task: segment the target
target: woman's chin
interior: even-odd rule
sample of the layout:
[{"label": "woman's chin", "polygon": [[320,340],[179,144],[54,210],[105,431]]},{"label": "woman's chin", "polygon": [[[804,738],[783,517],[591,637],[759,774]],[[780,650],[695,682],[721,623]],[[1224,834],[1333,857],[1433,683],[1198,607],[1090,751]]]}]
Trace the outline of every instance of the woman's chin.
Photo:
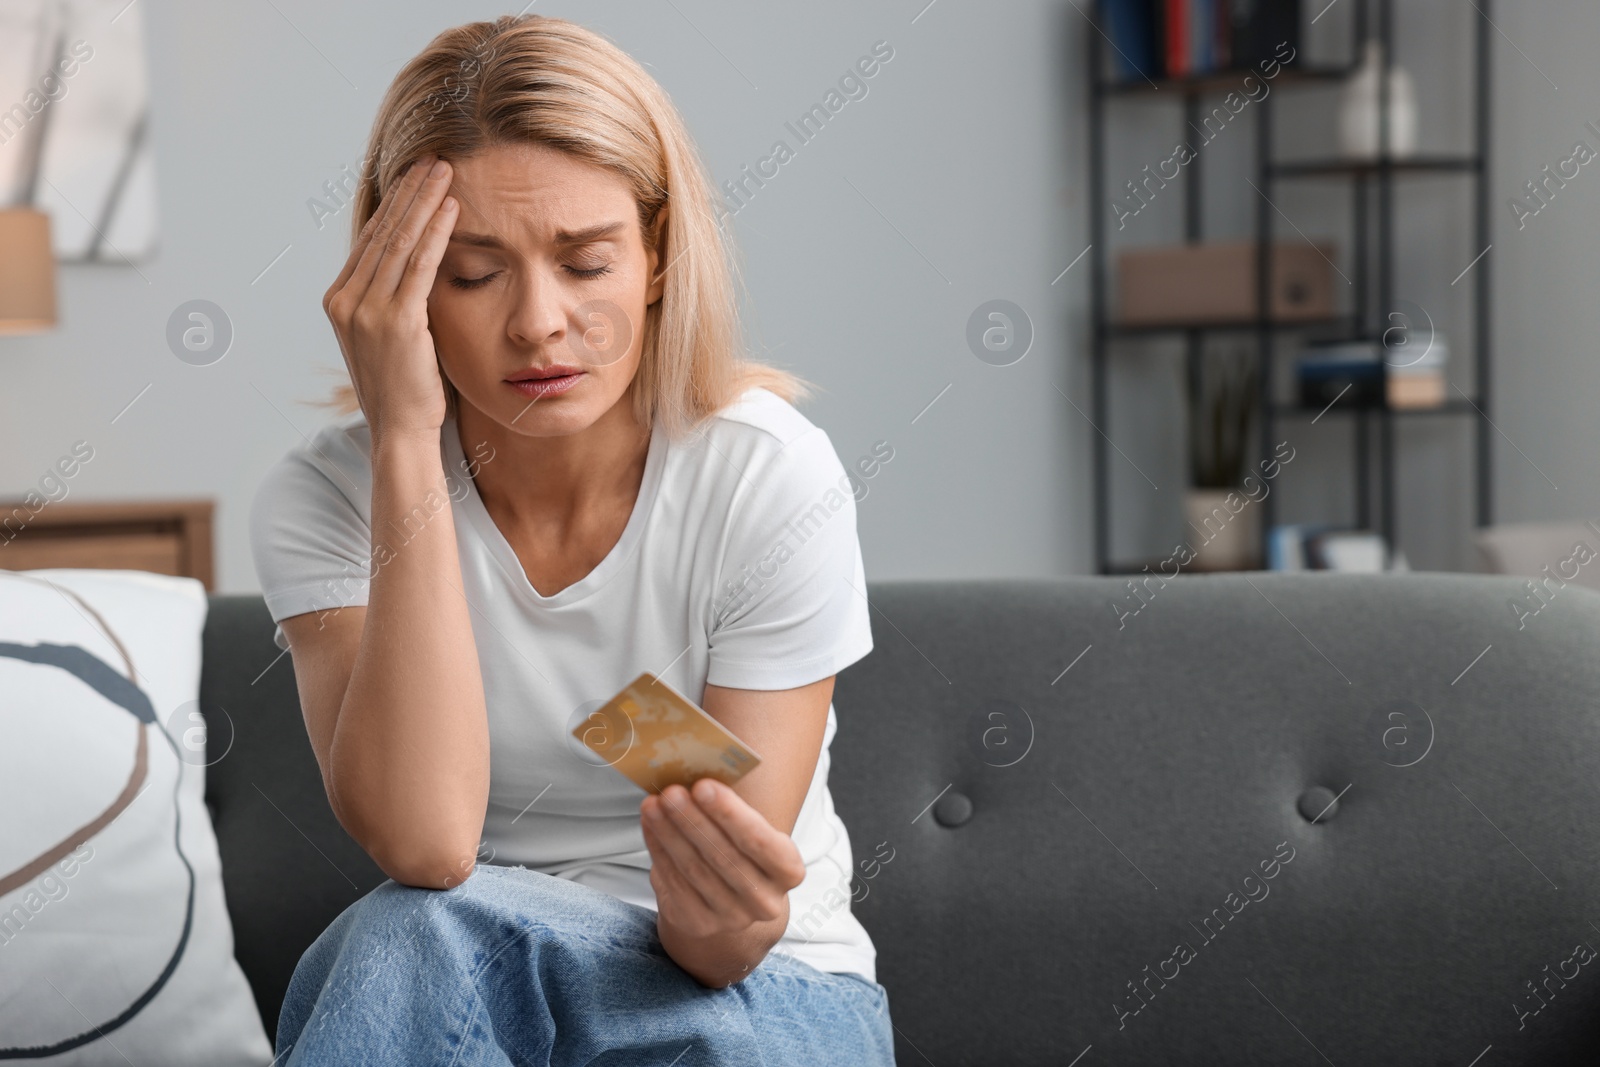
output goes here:
[{"label": "woman's chin", "polygon": [[596,403],[593,396],[585,397],[571,395],[582,390],[569,390],[558,396],[527,396],[503,383],[498,388],[492,404],[478,404],[463,396],[460,407],[472,406],[480,414],[511,432],[527,436],[557,436],[578,432],[593,424],[606,410],[607,405]]}]

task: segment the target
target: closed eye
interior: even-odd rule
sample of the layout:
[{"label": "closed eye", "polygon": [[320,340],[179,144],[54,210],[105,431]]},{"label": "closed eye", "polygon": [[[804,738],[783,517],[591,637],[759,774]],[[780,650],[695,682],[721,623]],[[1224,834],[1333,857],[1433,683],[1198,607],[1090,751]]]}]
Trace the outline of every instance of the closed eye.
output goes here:
[{"label": "closed eye", "polygon": [[[453,277],[449,279],[449,284],[459,289],[469,290],[478,288],[486,284],[501,272],[497,271],[477,278]],[[589,269],[581,269],[568,266],[564,267],[574,276],[585,279],[593,279],[612,272],[613,267],[605,266]]]}]

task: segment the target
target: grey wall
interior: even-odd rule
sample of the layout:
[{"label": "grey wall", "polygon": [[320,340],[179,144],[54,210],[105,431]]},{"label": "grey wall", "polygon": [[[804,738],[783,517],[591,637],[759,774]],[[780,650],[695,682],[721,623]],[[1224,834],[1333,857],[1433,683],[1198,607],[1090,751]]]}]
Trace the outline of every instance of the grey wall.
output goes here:
[{"label": "grey wall", "polygon": [[[846,464],[884,437],[896,450],[859,507],[869,577],[1026,576],[1081,572],[1091,567],[1089,454],[1094,432],[1062,395],[1089,411],[1086,347],[1087,260],[1061,274],[1087,244],[1083,16],[1057,0],[830,2],[768,7],[702,0],[538,4],[537,10],[590,24],[649,65],[683,111],[716,179],[736,177],[881,38],[896,56],[734,219],[747,266],[752,346],[826,388],[804,411],[828,431]],[[319,300],[346,255],[342,214],[318,230],[306,205],[345,165],[355,168],[386,82],[439,28],[501,12],[476,4],[319,4],[298,0],[223,5],[160,1],[146,4],[163,245],[155,260],[131,267],[62,267],[62,328],[44,336],[2,339],[0,491],[18,496],[80,438],[97,453],[70,486],[73,500],[205,494],[219,499],[219,576],[224,590],[255,589],[245,521],[254,485],[267,466],[328,416],[303,402],[324,395],[343,367]],[[1520,233],[1504,203],[1509,190],[1566,154],[1600,110],[1600,75],[1580,52],[1600,27],[1600,9],[1549,0],[1502,6],[1495,19],[1527,59],[1496,38],[1496,246],[1498,389],[1497,487],[1503,520],[1594,512],[1596,434],[1586,416],[1599,373],[1587,345],[1596,312],[1583,291],[1600,256],[1590,168]],[[1118,538],[1153,553],[1178,537],[1182,471],[1169,445],[1181,439],[1175,359],[1150,345],[1121,352],[1112,437],[1161,487],[1157,492],[1125,468],[1118,476]],[[1416,566],[1468,566],[1465,437],[1426,427],[1410,445],[1403,478],[1408,549]],[[1415,44],[1399,54],[1423,82],[1424,146],[1445,147],[1466,131],[1459,86],[1437,86],[1467,42],[1457,3],[1409,0],[1400,33]],[[1403,208],[1420,301],[1455,316],[1449,279],[1476,254],[1443,193],[1424,190]],[[1334,427],[1321,424],[1280,489],[1288,517],[1336,518],[1343,490]],[[189,367],[167,351],[163,329],[173,308],[199,297],[223,306],[237,330],[233,351],[211,367]],[[979,362],[964,339],[969,314],[996,297],[1020,304],[1034,327],[1032,350],[1011,367]],[[1249,191],[1219,158],[1211,193],[1221,226],[1245,225]],[[1152,116],[1116,138],[1113,165],[1141,164],[1167,136]],[[1310,229],[1339,221],[1309,193],[1281,205]],[[1149,217],[1137,239],[1172,240],[1174,220]],[[1337,28],[1344,3],[1319,22]]]},{"label": "grey wall", "polygon": [[1505,433],[1499,452],[1500,517],[1509,520],[1594,515],[1600,511],[1600,427],[1594,413],[1600,394],[1600,303],[1593,294],[1600,271],[1600,173],[1592,164],[1521,230],[1507,200],[1545,167],[1568,157],[1577,140],[1600,152],[1600,137],[1584,127],[1591,120],[1600,126],[1600,69],[1592,62],[1590,45],[1600,36],[1600,7],[1577,2],[1506,5],[1496,21],[1523,54],[1503,46],[1497,68],[1495,181],[1496,267],[1500,391],[1498,424]]},{"label": "grey wall", "polygon": [[[539,3],[537,11],[576,19],[608,35],[649,66],[681,108],[718,181],[766,155],[789,121],[814,105],[876,40],[889,41],[895,57],[733,220],[747,260],[752,345],[827,389],[803,410],[828,431],[846,464],[886,438],[896,451],[859,506],[864,550],[871,577],[1057,573],[1087,567],[1083,423],[1061,418],[1060,386],[1082,377],[1068,362],[1082,296],[1075,277],[1049,284],[1083,245],[1079,102],[1062,82],[1061,41],[1080,17],[1052,2],[1007,3],[1003,12],[955,2],[747,4],[680,0],[675,3]],[[324,395],[343,365],[319,301],[347,254],[343,215],[318,230],[305,203],[346,165],[357,168],[377,102],[394,72],[441,28],[508,10],[475,3],[252,3],[157,2],[146,4],[164,246],[156,259],[135,269],[67,267],[61,271],[63,327],[45,336],[0,340],[5,376],[0,491],[21,494],[78,438],[92,442],[96,457],[70,485],[74,501],[193,493],[218,498],[220,584],[230,591],[256,588],[245,527],[251,493],[263,470],[328,416],[301,402]],[[1023,305],[1038,331],[1030,354],[1011,368],[980,364],[963,341],[967,314],[994,296]],[[210,367],[187,366],[168,352],[162,331],[172,309],[195,297],[219,303],[238,331],[232,352]],[[120,410],[149,383],[152,388],[112,425]]]}]

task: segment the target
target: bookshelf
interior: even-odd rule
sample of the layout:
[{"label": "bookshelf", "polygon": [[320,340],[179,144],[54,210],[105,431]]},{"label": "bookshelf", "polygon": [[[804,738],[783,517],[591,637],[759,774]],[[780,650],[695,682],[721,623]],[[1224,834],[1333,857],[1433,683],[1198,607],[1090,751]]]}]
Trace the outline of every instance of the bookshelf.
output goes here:
[{"label": "bookshelf", "polygon": [[[1395,409],[1383,404],[1359,406],[1335,403],[1323,411],[1280,400],[1274,355],[1279,337],[1314,330],[1323,338],[1374,342],[1382,336],[1386,311],[1397,307],[1394,204],[1397,184],[1419,176],[1447,176],[1472,183],[1468,215],[1475,253],[1489,247],[1490,56],[1492,0],[1475,0],[1472,33],[1473,90],[1470,152],[1391,158],[1388,153],[1388,67],[1394,62],[1394,0],[1353,0],[1351,57],[1371,38],[1381,41],[1385,70],[1380,86],[1378,156],[1367,159],[1280,160],[1274,157],[1273,122],[1280,95],[1273,91],[1252,105],[1251,170],[1260,193],[1253,209],[1258,314],[1254,322],[1149,326],[1119,324],[1108,315],[1107,278],[1111,255],[1107,135],[1124,107],[1182,107],[1185,125],[1196,126],[1206,97],[1237,89],[1248,67],[1171,79],[1111,79],[1108,29],[1098,7],[1091,14],[1096,31],[1087,33],[1090,116],[1091,369],[1096,567],[1101,574],[1138,572],[1148,560],[1131,558],[1112,543],[1110,363],[1118,346],[1132,339],[1163,335],[1183,338],[1185,372],[1192,384],[1199,380],[1205,338],[1224,331],[1252,335],[1259,374],[1256,416],[1259,456],[1270,456],[1281,424],[1324,418],[1353,419],[1352,450],[1355,526],[1380,532],[1391,547],[1403,547],[1396,515],[1396,421],[1423,418],[1465,418],[1474,422],[1472,450],[1473,514],[1479,528],[1492,522],[1490,260],[1483,256],[1470,268],[1472,339],[1469,353],[1452,337],[1452,361],[1470,360],[1474,385],[1471,395],[1458,391],[1438,407]],[[1295,237],[1275,232],[1273,188],[1287,182],[1312,182],[1351,199],[1347,264],[1355,296],[1350,311],[1315,323],[1269,321],[1272,242]],[[1196,244],[1206,238],[1201,195],[1207,155],[1200,151],[1185,167],[1181,177],[1183,241]],[[1351,65],[1286,65],[1274,81],[1275,89],[1338,84],[1356,69]],[[1269,493],[1260,503],[1263,534],[1279,521],[1279,493]]]}]

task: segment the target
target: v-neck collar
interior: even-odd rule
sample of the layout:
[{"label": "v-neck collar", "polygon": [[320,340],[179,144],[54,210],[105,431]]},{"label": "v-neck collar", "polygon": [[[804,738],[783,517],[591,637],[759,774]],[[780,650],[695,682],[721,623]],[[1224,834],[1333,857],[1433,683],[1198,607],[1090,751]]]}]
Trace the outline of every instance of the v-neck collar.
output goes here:
[{"label": "v-neck collar", "polygon": [[550,596],[543,596],[532,586],[521,563],[508,541],[487,510],[472,478],[466,476],[468,468],[455,420],[449,419],[443,425],[441,440],[447,472],[466,481],[467,490],[460,506],[515,591],[538,607],[555,608],[575,603],[597,591],[625,565],[642,535],[654,503],[666,458],[667,439],[659,419],[653,424],[642,481],[630,517],[619,539],[600,563],[582,578]]}]

